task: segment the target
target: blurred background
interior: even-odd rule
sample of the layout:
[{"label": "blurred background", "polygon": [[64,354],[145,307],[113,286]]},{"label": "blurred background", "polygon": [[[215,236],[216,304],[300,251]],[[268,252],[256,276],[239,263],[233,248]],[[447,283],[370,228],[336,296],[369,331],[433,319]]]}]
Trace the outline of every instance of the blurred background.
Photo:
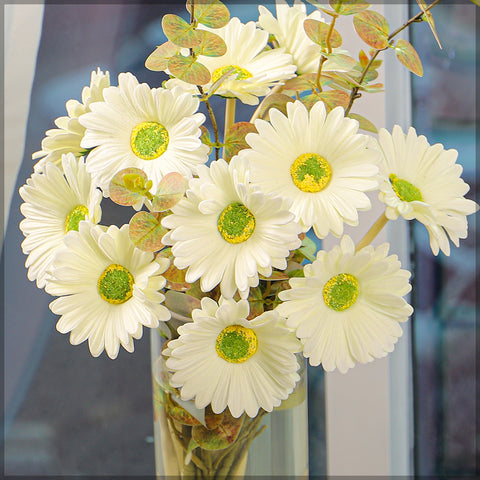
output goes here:
[{"label": "blurred background", "polygon": [[[20,5],[6,5],[5,16],[7,87],[24,77],[21,67],[34,72],[26,123],[20,114],[20,104],[6,112],[5,125],[11,131],[25,129],[25,140],[16,140],[20,158],[5,158],[5,234],[2,252],[4,311],[4,469],[5,475],[154,476],[154,465],[149,336],[135,342],[135,355],[122,351],[114,362],[104,356],[92,359],[85,344],[73,348],[55,329],[56,317],[47,309],[51,298],[27,279],[20,244],[24,238],[17,226],[21,219],[18,189],[33,172],[32,153],[40,149],[41,140],[56,118],[65,114],[65,102],[71,98],[79,100],[82,88],[89,83],[92,69],[109,70],[113,85],[119,72],[130,71],[152,87],[159,86],[165,77],[144,67],[145,58],[165,40],[160,23],[164,13],[185,14],[184,4],[58,4],[48,3],[37,11],[38,51],[34,63],[7,56],[20,37],[34,33],[13,10]],[[412,395],[410,456],[412,472],[422,475],[478,475],[476,364],[477,265],[476,256],[477,223],[470,217],[470,236],[449,256],[432,257],[424,227],[418,224],[410,230],[411,259],[416,287],[413,303],[417,313],[412,321],[410,358]],[[411,40],[420,53],[425,71],[423,79],[411,78],[411,108],[413,125],[433,143],[440,142],[459,151],[459,161],[464,167],[464,178],[471,186],[469,197],[478,199],[476,160],[476,92],[477,54],[475,37],[478,14],[473,4],[458,2],[438,6],[433,13],[443,48],[439,48],[426,24],[413,25]],[[327,474],[327,444],[324,376],[321,369],[309,369],[310,473],[317,476]],[[257,18],[256,3],[227,3],[233,15],[244,21]],[[104,222],[122,224],[125,220],[103,201]],[[418,9],[411,5],[412,16]]]}]

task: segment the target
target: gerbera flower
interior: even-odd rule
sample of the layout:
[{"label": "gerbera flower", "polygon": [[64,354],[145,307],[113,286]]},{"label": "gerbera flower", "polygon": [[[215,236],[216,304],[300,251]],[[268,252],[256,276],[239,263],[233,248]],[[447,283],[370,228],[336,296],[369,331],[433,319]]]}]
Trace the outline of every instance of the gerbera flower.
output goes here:
[{"label": "gerbera flower", "polygon": [[459,240],[467,237],[467,221],[466,216],[478,211],[478,206],[473,200],[463,198],[470,188],[460,177],[463,167],[455,162],[459,153],[455,149],[445,150],[441,143],[430,146],[424,135],[417,136],[415,129],[411,126],[406,135],[399,125],[395,125],[391,135],[386,129],[380,129],[379,134],[378,148],[381,154],[380,168],[383,181],[380,186],[379,199],[386,204],[386,217],[394,220],[400,215],[409,220],[416,219],[425,225],[429,234],[431,249],[436,256],[441,249],[447,256],[451,253],[448,238],[458,247]]},{"label": "gerbera flower", "polygon": [[70,343],[77,345],[88,339],[88,343],[91,354],[96,357],[100,355],[104,349],[110,358],[114,359],[118,355],[120,344],[129,352],[134,351],[133,338],[137,339],[142,336],[143,326],[156,328],[160,321],[170,320],[170,311],[160,303],[164,300],[164,295],[158,291],[165,286],[166,280],[160,275],[168,268],[169,260],[160,258],[155,262],[153,254],[136,248],[129,238],[128,224],[121,227],[111,226],[107,229],[81,221],[78,232],[74,231],[65,236],[64,245],[57,253],[53,265],[52,276],[47,283],[46,290],[49,294],[59,297],[49,304],[52,312],[61,316],[56,327],[61,334],[70,332]]},{"label": "gerbera flower", "polygon": [[42,150],[35,152],[32,156],[33,159],[40,159],[34,167],[35,172],[42,172],[49,161],[61,166],[61,159],[63,154],[72,153],[78,158],[86,154],[85,149],[80,145],[86,129],[79,123],[79,117],[84,114],[90,111],[90,107],[93,102],[103,101],[103,90],[110,86],[109,72],[105,73],[98,69],[92,72],[90,86],[85,86],[82,91],[82,103],[72,99],[66,102],[66,108],[68,116],[59,117],[54,122],[58,128],[46,131],[46,136],[42,141]]},{"label": "gerbera flower", "polygon": [[155,190],[163,176],[171,172],[178,172],[187,177],[191,177],[197,166],[206,162],[208,158],[208,147],[200,142],[200,126],[206,118],[202,113],[196,113],[199,105],[199,100],[177,88],[170,90],[162,88],[150,89],[146,83],[139,84],[138,80],[130,73],[121,73],[118,78],[120,85],[103,90],[105,101],[91,105],[92,112],[82,116],[80,121],[87,130],[82,141],[82,148],[93,148],[87,159],[87,168],[97,180],[105,195],[108,195],[109,182],[118,171],[128,167],[136,167],[142,169],[153,183],[153,190]]},{"label": "gerbera flower", "polygon": [[317,236],[322,239],[330,232],[337,236],[343,234],[343,223],[356,226],[358,222],[358,210],[368,210],[372,205],[364,192],[378,187],[378,182],[375,176],[378,172],[376,153],[366,148],[368,137],[357,133],[358,121],[344,117],[344,110],[340,107],[335,108],[327,115],[323,102],[317,102],[310,111],[299,101],[287,104],[287,117],[275,108],[270,111],[270,122],[258,119],[255,123],[258,133],[250,133],[245,138],[251,148],[240,151],[239,155],[249,160],[252,177],[252,183],[257,185],[266,193],[276,194],[293,201],[290,209],[306,232],[312,225]]},{"label": "gerbera flower", "polygon": [[[225,41],[228,51],[222,56],[218,57],[198,56],[198,61],[210,70],[212,81],[203,88],[207,91],[212,83],[233,68],[232,76],[223,82],[215,93],[225,97],[234,97],[240,99],[244,104],[255,105],[259,103],[258,97],[266,95],[272,86],[283,83],[294,76],[296,68],[292,63],[292,57],[281,49],[264,50],[268,42],[269,33],[256,27],[255,22],[251,21],[245,24],[241,23],[237,17],[233,17],[224,27],[217,29],[211,29],[202,25],[197,28],[213,32]],[[181,82],[174,80],[174,85]]]},{"label": "gerbera flower", "polygon": [[322,250],[318,252],[316,261],[304,267],[305,278],[290,278],[290,284],[292,288],[281,292],[278,296],[285,302],[276,307],[279,314],[287,318],[287,325],[295,329],[304,346],[303,353],[313,367],[322,364],[325,370],[331,371],[337,368],[343,373],[355,365],[355,362],[365,363],[385,356],[394,349],[394,345],[402,334],[399,322],[405,322],[414,310],[402,297],[412,289],[409,283],[410,272],[402,269],[396,255],[387,256],[389,247],[388,242],[376,248],[370,245],[355,253],[355,247],[351,238],[345,235],[339,244],[328,252]]},{"label": "gerbera flower", "polygon": [[102,196],[100,191],[96,188],[86,170],[83,158],[77,160],[73,153],[62,156],[62,164],[58,166],[53,162],[46,162],[44,173],[34,173],[20,189],[19,193],[24,201],[20,208],[25,219],[21,221],[19,226],[26,238],[22,243],[23,253],[27,254],[26,266],[28,270],[28,279],[36,280],[38,288],[44,288],[46,281],[46,276],[56,251],[61,245],[64,237],[70,230],[78,230],[79,221],[86,219],[94,223],[99,222],[101,217],[100,203]]},{"label": "gerbera flower", "polygon": [[193,311],[193,322],[178,327],[179,338],[169,342],[164,354],[169,356],[166,364],[168,369],[174,372],[170,382],[172,386],[181,388],[181,399],[188,400],[195,398],[196,408],[203,408],[210,404],[214,413],[221,413],[228,407],[233,417],[238,417],[245,411],[248,416],[255,417],[260,407],[269,412],[280,404],[292,392],[299,377],[297,373],[299,367],[295,354],[301,348],[298,341],[275,311],[268,311],[250,321],[245,320],[249,313],[248,301],[221,300],[219,307],[211,298],[203,298],[201,304],[202,308]]},{"label": "gerbera flower", "polygon": [[[267,8],[262,5],[258,7],[260,14],[258,20],[259,25],[264,29],[275,36],[275,39],[279,46],[285,49],[286,53],[292,54],[293,62],[297,67],[297,74],[316,73],[318,70],[321,54],[321,47],[310,39],[305,32],[304,23],[305,19],[312,19],[323,22],[325,21],[318,10],[316,10],[307,16],[305,4],[299,0],[295,0],[292,7],[284,0],[276,0],[276,19]],[[327,60],[322,67],[323,72],[333,70],[344,72],[345,68],[336,64],[334,60]],[[335,52],[339,52],[339,49],[334,49]]]},{"label": "gerbera flower", "polygon": [[189,188],[185,198],[172,208],[173,214],[164,218],[162,224],[171,230],[162,238],[165,245],[173,245],[172,252],[175,258],[174,263],[179,269],[187,268],[186,281],[191,283],[200,278],[202,291],[209,291],[220,283],[222,295],[226,297],[232,297],[238,289],[242,295],[247,295],[249,286],[257,286],[259,281],[258,273],[267,277],[272,274],[272,266],[283,270],[287,266],[286,259],[290,251],[300,246],[299,237],[300,227],[293,221],[293,217],[281,197],[267,196],[249,183],[249,173],[247,160],[234,157],[229,165],[223,160],[212,162],[210,168],[204,166],[198,170],[199,178],[190,180]]}]

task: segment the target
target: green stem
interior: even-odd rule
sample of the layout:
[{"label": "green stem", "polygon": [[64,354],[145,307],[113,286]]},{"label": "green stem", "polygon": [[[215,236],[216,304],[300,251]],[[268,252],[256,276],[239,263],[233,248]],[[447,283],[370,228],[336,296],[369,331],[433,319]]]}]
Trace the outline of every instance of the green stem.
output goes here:
[{"label": "green stem", "polygon": [[355,252],[357,252],[366,246],[370,244],[373,240],[380,232],[386,224],[388,222],[388,218],[386,216],[384,211],[369,230],[359,242],[355,248]]},{"label": "green stem", "polygon": [[[367,65],[366,65],[364,70],[358,82],[361,86],[371,66],[376,58],[380,52],[385,50],[390,47],[390,41],[397,35],[413,23],[418,21],[424,14],[422,10],[414,16],[409,19],[408,21],[398,28],[388,36],[388,45],[381,49],[376,49]],[[358,93],[361,87],[357,86],[351,90],[349,103],[345,111],[345,116],[347,116],[351,109],[355,100],[362,95]],[[429,12],[432,8],[443,0],[435,0],[435,1],[426,8],[425,7],[425,12]]]},{"label": "green stem", "polygon": [[[334,15],[328,31],[325,41],[328,55],[332,52],[331,42],[331,38],[333,33],[334,27],[337,17]],[[320,60],[316,78],[316,85],[319,92],[322,92],[322,89],[320,81],[322,68],[327,59],[323,54]]]},{"label": "green stem", "polygon": [[[224,135],[223,139],[225,145],[226,143],[227,135],[231,127],[235,122],[236,99],[234,98],[226,98],[225,113]],[[224,159],[226,155],[226,147],[224,147],[223,152]]]}]

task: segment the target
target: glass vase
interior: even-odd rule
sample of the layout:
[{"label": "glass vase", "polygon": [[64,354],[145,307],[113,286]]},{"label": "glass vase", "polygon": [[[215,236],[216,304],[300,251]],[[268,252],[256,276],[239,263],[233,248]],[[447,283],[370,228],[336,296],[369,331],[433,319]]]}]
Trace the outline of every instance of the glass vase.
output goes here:
[{"label": "glass vase", "polygon": [[[232,417],[227,408],[222,414],[214,414],[209,406],[199,411],[193,401],[181,401],[177,390],[169,385],[165,359],[161,352],[167,340],[161,330],[152,330],[151,341],[154,421],[155,453],[156,476],[160,478],[195,479],[238,479],[256,476],[291,476],[308,478],[308,434],[306,365],[303,357],[299,356],[300,370],[300,379],[291,395],[271,412],[260,410],[255,418],[250,418],[245,414],[238,418]],[[173,325],[192,320],[174,313],[171,321]]]}]

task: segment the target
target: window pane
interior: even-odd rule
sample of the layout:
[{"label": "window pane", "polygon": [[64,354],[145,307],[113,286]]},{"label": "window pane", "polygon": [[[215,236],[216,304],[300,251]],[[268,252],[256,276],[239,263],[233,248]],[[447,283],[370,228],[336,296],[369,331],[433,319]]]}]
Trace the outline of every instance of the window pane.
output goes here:
[{"label": "window pane", "polygon": [[[477,232],[474,215],[469,220],[469,237],[461,242],[459,250],[453,246],[450,257],[441,254],[437,257],[432,256],[426,231],[422,224],[415,224],[413,230],[416,251],[414,256],[415,274],[414,364],[415,396],[415,457],[416,475],[451,475],[460,474],[475,475],[475,416],[476,412],[475,371],[475,316],[478,306],[475,293],[476,277],[475,240]],[[476,118],[475,99],[475,30],[476,8],[472,3],[456,2],[437,6],[432,11],[443,49],[439,48],[427,24],[421,24],[411,29],[412,40],[423,61],[425,72],[424,78],[413,78],[413,121],[418,133],[424,134],[431,144],[439,142],[447,148],[456,148],[459,153],[458,161],[465,168],[462,176],[472,188],[466,197],[475,199],[478,189],[475,172],[475,122]],[[417,13],[414,5],[412,14]]]}]

